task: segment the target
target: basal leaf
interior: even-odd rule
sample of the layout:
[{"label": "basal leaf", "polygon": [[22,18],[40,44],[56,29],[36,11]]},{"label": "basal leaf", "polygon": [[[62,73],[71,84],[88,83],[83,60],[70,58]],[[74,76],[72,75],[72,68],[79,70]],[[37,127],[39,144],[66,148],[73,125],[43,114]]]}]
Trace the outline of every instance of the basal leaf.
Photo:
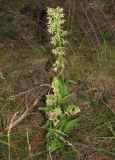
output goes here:
[{"label": "basal leaf", "polygon": [[63,147],[64,146],[63,142],[59,141],[58,139],[54,139],[54,140],[49,141],[46,147],[47,147],[47,150],[51,153],[57,150],[58,149]]},{"label": "basal leaf", "polygon": [[60,126],[60,130],[64,132],[65,133],[69,133],[75,126],[79,124],[79,120],[77,119],[73,119],[75,120],[67,121],[63,121],[62,125]]}]

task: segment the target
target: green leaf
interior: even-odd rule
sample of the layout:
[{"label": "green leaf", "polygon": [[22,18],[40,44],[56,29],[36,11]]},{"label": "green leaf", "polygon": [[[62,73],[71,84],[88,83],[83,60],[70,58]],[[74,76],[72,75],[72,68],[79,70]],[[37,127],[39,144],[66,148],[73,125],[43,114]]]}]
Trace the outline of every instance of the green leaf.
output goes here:
[{"label": "green leaf", "polygon": [[69,97],[73,95],[74,94],[67,94],[69,95],[65,95],[62,99],[62,101],[64,101],[69,98]]},{"label": "green leaf", "polygon": [[68,95],[69,95],[69,93],[68,89],[66,85],[63,81],[59,81],[59,90],[62,98]]},{"label": "green leaf", "polygon": [[68,64],[68,63],[64,57],[62,56],[60,56],[59,59],[62,64]]},{"label": "green leaf", "polygon": [[61,138],[59,137],[66,136],[66,134],[62,132],[62,131],[58,129],[59,130],[54,129],[53,131],[52,129],[52,132],[58,140],[59,139]]},{"label": "green leaf", "polygon": [[52,131],[48,131],[48,133],[46,135],[46,139],[49,139],[50,137],[54,137],[54,133]]},{"label": "green leaf", "polygon": [[76,82],[72,80],[68,80],[66,81],[70,84],[76,84]]},{"label": "green leaf", "polygon": [[64,118],[61,122],[61,124],[59,128],[60,131],[64,132],[65,128],[66,124],[67,126],[68,121],[65,119]]},{"label": "green leaf", "polygon": [[45,107],[40,107],[38,108],[40,111],[49,112],[53,109],[53,106],[47,106],[49,107],[43,106]]},{"label": "green leaf", "polygon": [[75,126],[79,124],[79,120],[77,119],[73,119],[75,120],[68,121],[64,120],[66,121],[63,121],[61,127],[60,125],[60,130],[64,132],[65,133],[69,133]]},{"label": "green leaf", "polygon": [[39,107],[38,109],[41,111],[47,111],[47,108],[45,107]]},{"label": "green leaf", "polygon": [[53,139],[55,140],[52,140],[48,142],[46,148],[47,146],[47,150],[51,153],[59,149],[60,147],[61,149],[64,145],[63,142],[62,142],[57,139]]},{"label": "green leaf", "polygon": [[65,126],[64,131],[66,133],[70,132],[75,126],[79,124],[79,120],[77,119],[73,119],[75,120],[68,121],[67,125]]},{"label": "green leaf", "polygon": [[47,121],[43,126],[43,128],[48,129],[49,129],[50,125],[51,127],[52,122],[48,120]]}]

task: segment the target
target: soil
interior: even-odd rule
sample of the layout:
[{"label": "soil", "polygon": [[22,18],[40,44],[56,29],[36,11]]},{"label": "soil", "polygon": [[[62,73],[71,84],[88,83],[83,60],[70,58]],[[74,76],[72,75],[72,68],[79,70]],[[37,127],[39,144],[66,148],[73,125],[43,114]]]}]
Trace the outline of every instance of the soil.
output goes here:
[{"label": "soil", "polygon": [[[23,54],[18,53],[18,49],[20,48],[20,44],[18,43],[20,40],[2,39],[0,42],[0,57],[1,61],[0,66],[0,70],[3,75],[7,75],[7,74],[11,76],[11,80],[9,80],[7,87],[1,86],[0,91],[1,97],[5,97],[10,98],[18,104],[21,108],[21,114],[28,107],[30,107],[38,99],[37,103],[30,114],[24,120],[15,130],[16,132],[20,131],[25,132],[28,130],[29,134],[34,134],[32,140],[30,141],[31,147],[33,151],[39,148],[43,151],[45,145],[44,136],[45,133],[41,126],[45,123],[46,117],[42,113],[38,111],[40,104],[45,105],[45,95],[49,92],[50,88],[49,86],[51,82],[53,75],[52,69],[52,65],[48,57],[39,59],[35,58],[30,59],[29,55]],[[78,79],[76,79],[77,84],[72,86],[70,89],[71,92],[74,92],[74,96],[68,101],[76,104],[76,103],[80,106],[82,113],[85,113],[85,116],[90,115],[93,117],[94,113],[93,113],[90,105],[84,97],[88,97],[97,98],[96,100],[99,102],[105,92],[103,89],[106,85],[107,93],[111,98],[107,100],[106,105],[110,107],[114,113],[115,90],[114,89],[115,85],[112,80],[106,82],[105,77],[102,76],[98,81],[94,79],[88,80],[90,76],[85,73]],[[114,157],[110,156],[90,147],[90,143],[99,144],[101,142],[94,141],[87,135],[82,134],[80,138],[78,143],[76,143],[76,137],[70,138],[71,142],[77,146],[80,154],[80,160],[114,160]],[[114,9],[112,8],[113,11],[109,11],[109,9],[100,13],[100,12],[95,11],[95,14],[92,15],[92,8],[86,7],[87,12],[89,17],[91,21],[96,33],[100,31],[109,33],[109,39],[112,39],[114,34],[113,28],[114,24]],[[41,43],[41,38],[44,44],[44,38],[48,34],[42,34],[46,28],[46,14],[42,18],[39,30],[38,29],[36,37],[36,29],[29,32],[30,30],[27,19],[25,17],[19,18],[20,25],[18,31],[22,42],[22,38],[25,42],[24,45],[30,44],[31,41],[38,43]],[[88,34],[90,34],[91,40],[92,38],[94,43],[95,39],[94,32],[91,25],[89,29],[90,22],[86,19],[87,15],[85,13],[83,8],[82,12],[81,10],[84,6],[84,2],[82,5],[78,6],[74,14],[82,18],[82,22],[78,23],[79,28],[73,28],[72,33],[81,33],[81,39]],[[31,13],[35,13],[35,10],[33,11],[23,7],[20,13],[26,16]],[[80,125],[76,130],[78,131],[81,129],[90,127],[86,123]],[[96,92],[91,92],[91,96],[89,93],[90,88],[96,88],[99,90]],[[4,132],[3,130],[7,125],[6,123],[5,126],[0,126],[0,133]],[[35,23],[37,22],[35,14],[33,16]],[[106,17],[110,21],[106,23],[105,22]],[[111,25],[107,25],[111,21],[112,21]],[[14,113],[10,113],[11,118]],[[14,67],[18,64],[18,68]],[[69,0],[66,6],[69,5]],[[44,29],[42,32],[40,28]],[[2,102],[0,106],[2,109]],[[47,13],[44,11],[43,9],[43,13]],[[24,20],[21,22],[22,18]],[[43,24],[45,20],[45,25]],[[93,37],[91,36],[93,32]],[[46,37],[45,42],[47,41]],[[65,10],[67,11],[67,7]],[[80,115],[77,116],[80,117]]]},{"label": "soil", "polygon": [[[26,132],[27,128],[30,135],[34,130],[35,134],[32,136],[34,137],[30,142],[32,151],[36,150],[36,148],[43,149],[45,144],[44,139],[44,130],[40,127],[45,123],[46,117],[39,112],[37,108],[42,104],[45,104],[45,96],[48,92],[50,90],[49,86],[51,82],[53,75],[52,69],[50,64],[49,66],[49,62],[48,58],[42,59],[37,59],[39,60],[33,59],[28,65],[24,64],[25,68],[22,70],[13,70],[12,72],[12,67],[8,69],[11,73],[13,82],[12,80],[11,85],[12,91],[9,96],[16,100],[19,105],[20,103],[22,107],[23,106],[22,110],[25,110],[27,106],[28,107],[32,105],[36,100],[37,99],[38,100],[37,104],[33,109],[33,110],[19,126],[17,126],[15,131]],[[76,104],[76,103],[80,106],[82,113],[85,113],[85,115],[89,115],[89,114],[93,116],[93,113],[88,103],[81,98],[82,97],[82,93],[87,96],[87,92],[83,92],[87,90],[90,86],[91,88],[91,83],[93,82],[92,87],[97,87],[93,81],[87,81],[88,77],[84,75],[83,74],[79,80],[77,80],[77,85],[73,85],[70,89],[70,91],[74,93],[74,97],[73,95],[68,101]],[[98,152],[94,149],[89,148],[89,144],[91,143],[87,136],[85,137],[81,135],[81,140],[80,140],[82,144],[78,143],[78,147],[81,159],[82,160],[111,160],[115,159],[107,155],[100,152]],[[4,69],[3,65],[2,64],[2,70],[4,75],[5,71],[8,71],[6,65]],[[73,138],[69,140],[73,143],[76,141],[73,136]],[[76,129],[78,130],[81,129],[84,125],[80,126]],[[88,88],[86,90],[86,83]],[[85,128],[87,124],[84,124]],[[27,126],[25,131],[25,125]],[[102,83],[102,78],[100,82]],[[113,91],[112,94],[114,96]],[[112,103],[114,102],[110,102],[108,103]],[[91,95],[94,96],[95,98],[95,95]]]}]

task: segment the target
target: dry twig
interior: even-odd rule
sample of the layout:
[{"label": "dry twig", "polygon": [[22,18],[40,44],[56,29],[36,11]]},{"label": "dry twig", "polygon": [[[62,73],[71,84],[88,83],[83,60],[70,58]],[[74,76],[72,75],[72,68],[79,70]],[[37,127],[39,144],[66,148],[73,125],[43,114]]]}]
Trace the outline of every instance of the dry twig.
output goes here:
[{"label": "dry twig", "polygon": [[12,121],[11,125],[9,125],[6,129],[6,130],[10,130],[15,127],[21,122],[25,119],[29,112],[31,112],[34,107],[38,104],[38,99],[36,99],[32,105],[30,106],[32,107],[27,108],[23,114],[18,118],[16,120]]}]

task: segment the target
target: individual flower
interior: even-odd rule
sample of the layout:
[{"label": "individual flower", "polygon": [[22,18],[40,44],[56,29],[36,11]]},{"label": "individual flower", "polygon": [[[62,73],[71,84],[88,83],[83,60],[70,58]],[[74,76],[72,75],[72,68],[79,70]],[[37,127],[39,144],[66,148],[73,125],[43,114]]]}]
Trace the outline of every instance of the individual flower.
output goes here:
[{"label": "individual flower", "polygon": [[52,37],[50,43],[55,46],[56,46],[57,42],[55,37]]},{"label": "individual flower", "polygon": [[47,98],[46,101],[47,106],[52,106],[57,104],[57,97],[52,94],[49,94],[45,97]]},{"label": "individual flower", "polygon": [[57,77],[55,77],[52,82],[52,85],[51,85],[53,89],[54,95],[60,94],[59,93],[59,81]]},{"label": "individual flower", "polygon": [[53,121],[55,127],[59,122],[60,122],[59,117],[62,113],[61,109],[59,107],[57,108],[56,108],[49,112],[47,112],[48,119],[51,121]]},{"label": "individual flower", "polygon": [[80,108],[78,106],[74,105],[71,105],[66,109],[65,113],[69,116],[73,116],[80,112]]}]

